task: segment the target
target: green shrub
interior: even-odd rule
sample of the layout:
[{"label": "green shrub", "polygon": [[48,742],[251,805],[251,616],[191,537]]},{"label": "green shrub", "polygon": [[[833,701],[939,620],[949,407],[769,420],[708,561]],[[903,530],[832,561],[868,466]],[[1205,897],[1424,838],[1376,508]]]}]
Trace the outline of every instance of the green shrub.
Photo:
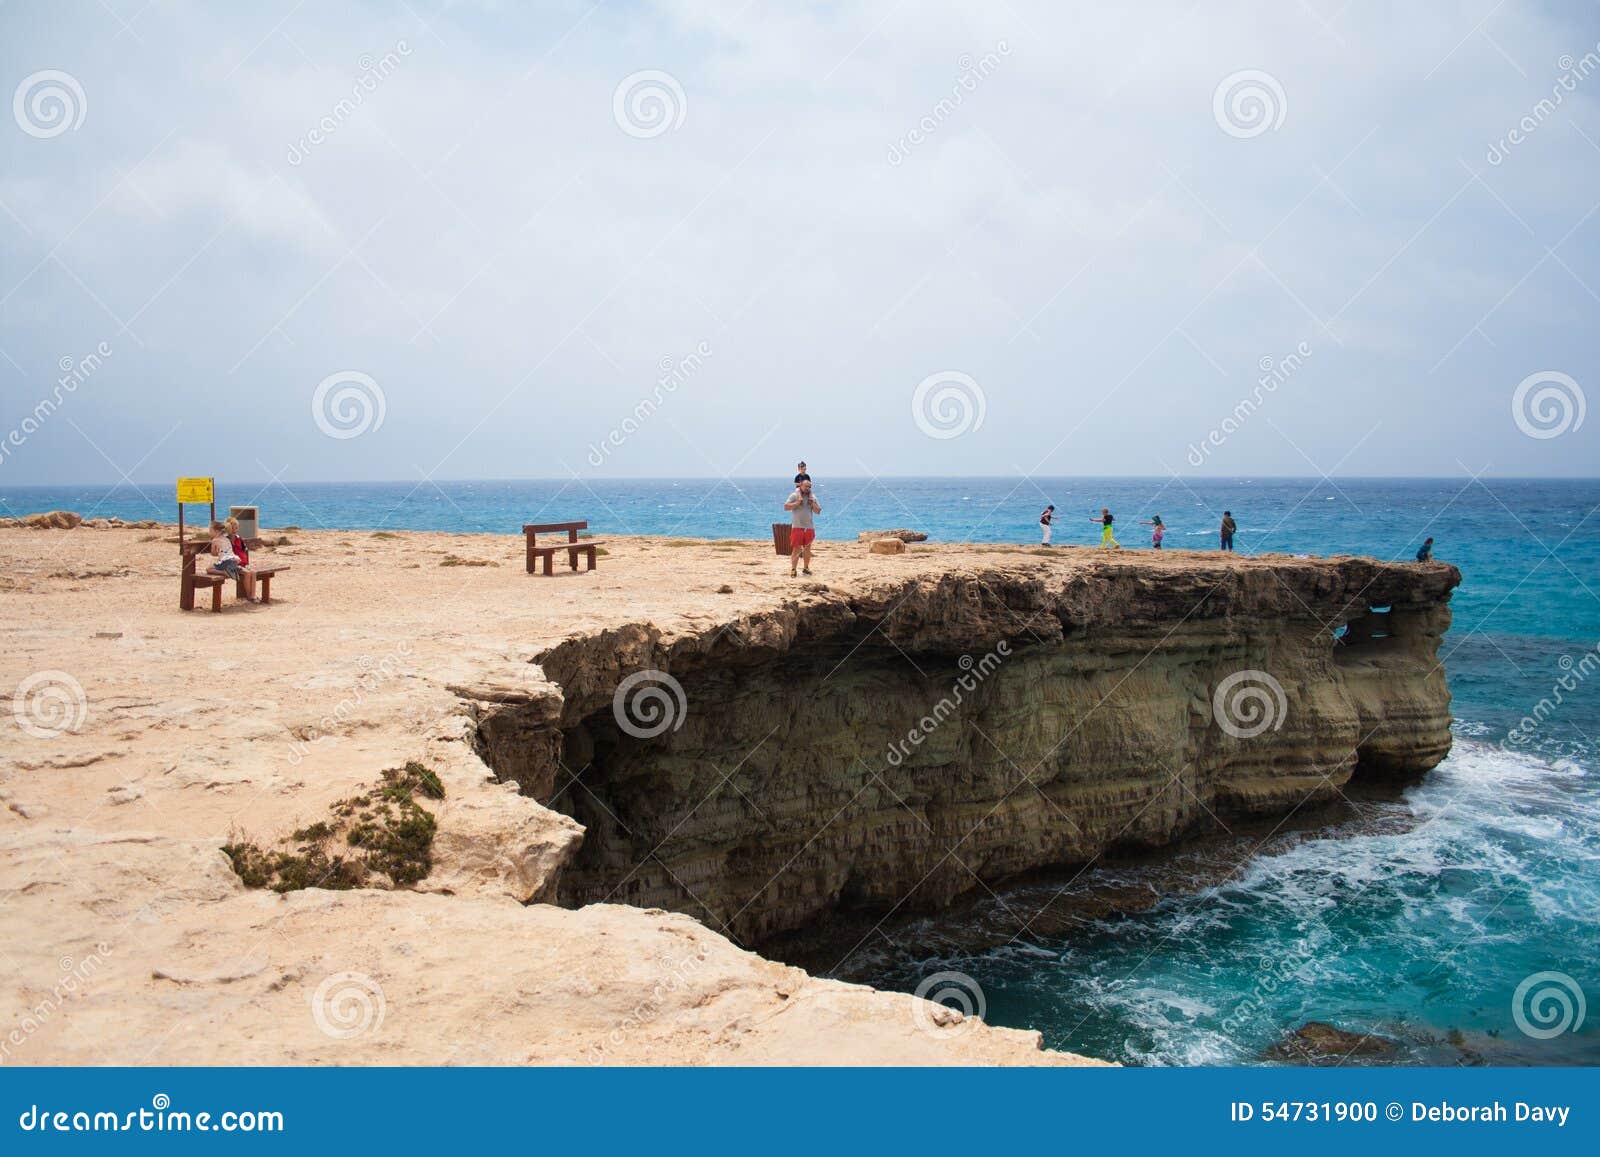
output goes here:
[{"label": "green shrub", "polygon": [[[360,794],[330,804],[331,818],[314,822],[292,832],[286,840],[295,844],[293,850],[265,849],[253,841],[237,837],[221,848],[246,887],[268,888],[280,893],[314,887],[340,891],[367,886],[370,875],[386,876],[390,886],[401,886],[423,880],[432,868],[431,849],[437,827],[435,816],[417,803],[417,797],[441,801],[446,793],[441,779],[433,769],[417,761],[408,761],[403,767],[383,770],[380,783]],[[348,851],[334,852],[328,847],[341,836]]]}]

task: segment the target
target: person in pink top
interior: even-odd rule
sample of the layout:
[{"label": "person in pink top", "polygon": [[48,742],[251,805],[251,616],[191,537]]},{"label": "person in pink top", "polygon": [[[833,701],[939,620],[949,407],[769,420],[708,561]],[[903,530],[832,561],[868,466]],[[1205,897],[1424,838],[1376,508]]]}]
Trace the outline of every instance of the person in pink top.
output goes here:
[{"label": "person in pink top", "polygon": [[1159,514],[1152,516],[1151,520],[1145,520],[1142,524],[1151,526],[1152,548],[1157,550],[1161,549],[1166,529]]}]

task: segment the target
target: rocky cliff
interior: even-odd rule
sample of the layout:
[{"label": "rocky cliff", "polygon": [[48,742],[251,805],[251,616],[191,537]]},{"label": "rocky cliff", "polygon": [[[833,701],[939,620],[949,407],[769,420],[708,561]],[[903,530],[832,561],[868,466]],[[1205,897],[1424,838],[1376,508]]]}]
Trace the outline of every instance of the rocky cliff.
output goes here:
[{"label": "rocky cliff", "polygon": [[480,703],[479,748],[496,772],[584,825],[585,837],[556,880],[556,897],[570,906],[606,901],[685,911],[747,943],[799,928],[841,909],[883,911],[938,907],[964,892],[1031,870],[1085,862],[1110,847],[1158,846],[1241,815],[1285,814],[1336,795],[1352,776],[1413,776],[1428,771],[1449,751],[1449,691],[1436,654],[1459,573],[1447,564],[1399,565],[1358,558],[1221,560],[1143,555],[973,564],[832,589],[812,583],[781,606],[666,634],[648,622],[585,633],[537,653],[551,692]]}]

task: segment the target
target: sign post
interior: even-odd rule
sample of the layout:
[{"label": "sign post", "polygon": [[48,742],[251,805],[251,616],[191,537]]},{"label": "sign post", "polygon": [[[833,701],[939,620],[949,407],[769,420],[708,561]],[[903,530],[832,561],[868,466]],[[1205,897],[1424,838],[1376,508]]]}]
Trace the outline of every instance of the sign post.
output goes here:
[{"label": "sign post", "polygon": [[178,505],[179,540],[181,553],[184,545],[184,506],[189,503],[207,503],[210,508],[210,520],[215,521],[214,477],[178,477],[176,484],[176,497]]},{"label": "sign post", "polygon": [[195,572],[195,556],[187,548],[185,542],[184,512],[186,503],[205,503],[209,505],[211,521],[215,521],[214,477],[179,477],[176,482],[176,497],[178,505],[178,523],[181,566],[180,571],[180,609],[193,610],[194,596],[190,578]]}]

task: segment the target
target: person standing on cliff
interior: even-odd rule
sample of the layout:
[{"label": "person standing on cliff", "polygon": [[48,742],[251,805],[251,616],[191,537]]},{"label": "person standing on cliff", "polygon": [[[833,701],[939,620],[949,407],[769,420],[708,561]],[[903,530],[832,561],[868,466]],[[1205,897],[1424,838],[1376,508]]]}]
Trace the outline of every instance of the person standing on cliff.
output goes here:
[{"label": "person standing on cliff", "polygon": [[1230,511],[1225,511],[1220,527],[1220,547],[1222,551],[1232,552],[1234,536],[1237,528]]},{"label": "person standing on cliff", "polygon": [[1051,503],[1042,511],[1039,520],[1042,537],[1041,545],[1047,546],[1051,544],[1052,525],[1055,507]]},{"label": "person standing on cliff", "polygon": [[1161,550],[1166,529],[1160,515],[1152,515],[1152,520],[1145,520],[1142,524],[1152,526],[1152,549]]},{"label": "person standing on cliff", "polygon": [[1102,549],[1120,548],[1113,535],[1114,516],[1110,513],[1108,508],[1102,508],[1101,514],[1097,516],[1092,516],[1090,520],[1101,524],[1103,528],[1101,541],[1100,545]]},{"label": "person standing on cliff", "polygon": [[815,538],[814,515],[821,512],[820,503],[813,497],[811,480],[807,477],[797,486],[784,505],[784,509],[791,512],[792,520],[790,536],[791,558],[791,577],[796,577],[796,566],[803,557],[805,575],[811,575],[812,544]]}]

